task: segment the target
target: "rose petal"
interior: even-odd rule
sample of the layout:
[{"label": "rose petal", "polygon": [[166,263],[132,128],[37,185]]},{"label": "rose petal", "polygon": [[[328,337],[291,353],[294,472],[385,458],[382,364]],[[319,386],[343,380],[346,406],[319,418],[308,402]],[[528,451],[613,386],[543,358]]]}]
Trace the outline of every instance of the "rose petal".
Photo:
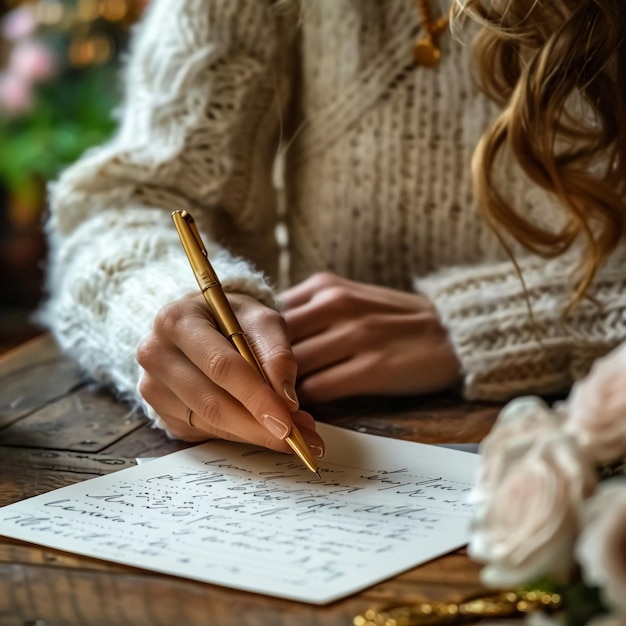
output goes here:
[{"label": "rose petal", "polygon": [[586,584],[600,587],[608,606],[626,614],[626,477],[603,482],[594,496],[590,498],[585,508],[584,523],[575,551],[576,557],[580,564],[583,578]]}]

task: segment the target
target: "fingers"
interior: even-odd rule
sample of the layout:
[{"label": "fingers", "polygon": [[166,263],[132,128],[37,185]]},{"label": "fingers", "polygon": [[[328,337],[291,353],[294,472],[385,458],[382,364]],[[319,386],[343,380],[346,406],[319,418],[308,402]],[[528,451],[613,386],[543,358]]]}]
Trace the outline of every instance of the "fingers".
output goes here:
[{"label": "fingers", "polygon": [[[298,408],[294,387],[297,365],[286,338],[282,318],[263,306],[262,311],[253,316],[254,324],[246,324],[246,336],[255,338],[250,343],[264,371],[273,384],[270,388],[263,380],[254,366],[247,362],[225,338],[213,330],[210,340],[198,341],[189,326],[195,327],[194,320],[184,320],[173,329],[172,336],[180,349],[187,357],[213,385],[210,389],[214,395],[217,387],[224,395],[225,400],[231,395],[252,415],[276,436],[282,439],[288,434],[292,424],[290,412]],[[272,326],[269,321],[274,322],[279,327]]]},{"label": "fingers", "polygon": [[250,306],[249,300],[241,296],[233,296],[233,306],[242,326],[246,331],[246,337],[272,387],[278,396],[285,402],[290,411],[297,410],[299,405],[295,390],[295,384],[297,373],[297,362],[293,353],[289,339],[285,322],[281,315],[275,311],[254,302],[254,306]]},{"label": "fingers", "polygon": [[298,374],[300,378],[304,377],[323,368],[327,368],[342,361],[349,359],[354,353],[353,345],[359,345],[357,335],[361,334],[360,328],[355,327],[352,335],[351,329],[352,323],[333,327],[324,332],[303,340],[293,346],[294,353],[299,364]]},{"label": "fingers", "polygon": [[321,272],[315,274],[296,285],[284,291],[279,297],[286,310],[301,306],[318,296],[323,292],[330,289],[336,290],[337,299],[342,300],[351,298],[353,302],[367,303],[377,310],[382,311],[386,310],[399,312],[405,310],[415,310],[416,306],[432,308],[428,300],[416,298],[417,294],[409,292],[403,292],[387,287],[359,282],[342,277],[329,272]]},{"label": "fingers", "polygon": [[[189,405],[195,401],[197,406],[204,406],[202,401],[187,398],[186,400],[180,398],[159,380],[150,374],[144,373],[140,385],[140,392],[148,404],[153,407],[159,407],[158,413],[166,423],[171,434],[178,439],[193,442],[205,441],[210,438],[218,438],[241,442],[251,442],[261,446],[281,452],[292,453],[291,448],[283,441],[272,436],[242,408],[235,405],[226,408],[223,404],[215,405],[218,412],[224,412],[223,416],[214,414],[208,417]],[[315,456],[322,456],[324,451],[324,442],[315,430],[315,422],[311,415],[303,411],[297,411],[293,416],[293,421],[303,435]]]},{"label": "fingers", "polygon": [[217,435],[206,430],[196,428],[188,422],[189,408],[159,380],[145,371],[139,383],[139,391],[146,402],[153,408],[166,424],[169,432],[172,436],[183,441],[196,442],[204,441]]},{"label": "fingers", "polygon": [[283,293],[285,306],[283,313],[298,364],[298,393],[306,402],[324,402],[351,395],[374,394],[404,394],[429,393],[456,385],[460,377],[460,367],[447,333],[432,302],[422,294],[404,292],[380,286],[356,282],[327,273],[320,273]]},{"label": "fingers", "polygon": [[331,324],[337,319],[347,314],[352,302],[350,286],[351,282],[328,273],[318,273],[280,295],[284,305],[283,314],[289,333],[289,337],[293,343],[324,331]]},{"label": "fingers", "polygon": [[289,288],[280,294],[280,302],[287,308],[293,308],[302,305],[308,301],[317,293],[332,281],[332,274],[322,272],[314,274],[303,281]]},{"label": "fingers", "polygon": [[281,441],[291,427],[291,418],[288,424],[280,427],[281,436],[258,421],[234,398],[211,381],[197,368],[186,360],[182,354],[177,354],[168,359],[167,367],[153,369],[150,377],[142,383],[141,392],[144,398],[168,424],[173,435],[188,438],[189,426],[186,422],[187,407],[193,410],[194,415],[193,426],[205,433],[205,438],[212,437],[226,438],[232,440],[250,441],[286,452],[287,446]]},{"label": "fingers", "polygon": [[[313,419],[296,413],[298,404],[295,392],[296,362],[287,339],[283,320],[279,315],[254,301],[254,306],[239,304],[250,324],[252,336],[256,339],[254,347],[272,382],[271,387],[266,384],[255,367],[248,363],[215,328],[203,303],[187,298],[166,307],[157,315],[153,332],[138,350],[137,357],[145,372],[140,385],[140,392],[146,401],[164,419],[173,435],[189,441],[217,437],[250,442],[284,452],[291,451],[284,439],[292,430],[296,415],[303,424],[302,434],[315,453],[323,449],[323,442],[315,430]],[[193,427],[187,423],[187,407],[193,410]]]},{"label": "fingers", "polygon": [[341,398],[359,395],[363,394],[366,387],[363,382],[363,371],[368,371],[367,358],[362,355],[358,358],[350,359],[321,370],[302,379],[298,386],[298,391],[303,402],[316,404],[328,402]]},{"label": "fingers", "polygon": [[158,333],[164,334],[197,369],[173,369],[170,363],[158,363],[154,366],[161,378],[167,377],[174,392],[180,397],[183,387],[193,388],[196,396],[204,399],[204,413],[215,420],[222,418],[214,405],[224,404],[228,409],[232,408],[232,399],[237,401],[275,436],[282,439],[289,433],[292,423],[290,413],[283,398],[279,397],[262,379],[256,369],[242,357],[230,343],[207,321],[185,313],[176,307],[160,313],[155,323]]},{"label": "fingers", "polygon": [[325,447],[324,441],[316,431],[315,426],[315,421],[309,413],[299,410],[292,415],[295,424],[303,436],[309,446],[314,457],[321,457],[324,455]]},{"label": "fingers", "polygon": [[356,319],[369,315],[381,313],[392,315],[418,311],[423,308],[432,309],[431,303],[417,294],[409,294],[383,287],[356,282],[328,273],[319,273],[283,293],[281,298],[285,305],[283,312],[291,341],[295,343],[316,335],[324,331],[334,324],[350,319]]}]

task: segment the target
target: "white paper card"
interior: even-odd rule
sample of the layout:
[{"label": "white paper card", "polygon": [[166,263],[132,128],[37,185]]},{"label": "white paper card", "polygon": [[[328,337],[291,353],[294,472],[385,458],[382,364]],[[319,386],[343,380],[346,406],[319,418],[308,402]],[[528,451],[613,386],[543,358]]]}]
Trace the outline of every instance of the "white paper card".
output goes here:
[{"label": "white paper card", "polygon": [[0,508],[0,534],[66,551],[202,581],[315,604],[325,604],[355,592],[466,544],[468,539],[468,521],[473,507],[466,502],[479,463],[477,454],[363,434],[318,423],[318,429],[327,444],[327,454],[320,463],[321,481],[293,457],[241,444],[213,441],[128,469],[86,481]]}]

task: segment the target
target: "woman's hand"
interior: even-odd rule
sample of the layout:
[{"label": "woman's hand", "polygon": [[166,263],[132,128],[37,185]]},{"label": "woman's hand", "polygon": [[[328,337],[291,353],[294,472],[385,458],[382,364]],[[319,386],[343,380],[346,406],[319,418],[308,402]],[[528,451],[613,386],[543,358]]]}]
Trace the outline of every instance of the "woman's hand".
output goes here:
[{"label": "woman's hand", "polygon": [[[292,451],[284,439],[295,423],[316,456],[321,456],[324,444],[315,430],[314,420],[308,413],[299,410],[295,392],[296,364],[281,316],[249,296],[230,293],[229,300],[252,348],[271,383],[271,387],[264,382],[255,368],[246,361],[218,329],[201,294],[187,296],[164,307],[156,317],[152,332],[138,347],[137,358],[144,371],[139,387],[142,397],[165,422],[172,436],[189,441],[199,441],[214,437],[252,443],[283,452]],[[190,423],[188,410],[192,410]]]},{"label": "woman's hand", "polygon": [[366,394],[403,395],[430,393],[450,387],[460,381],[460,365],[433,305],[425,296],[352,281],[329,273],[319,273],[282,293],[283,312],[298,364],[299,396],[308,402],[324,402],[343,397]]}]

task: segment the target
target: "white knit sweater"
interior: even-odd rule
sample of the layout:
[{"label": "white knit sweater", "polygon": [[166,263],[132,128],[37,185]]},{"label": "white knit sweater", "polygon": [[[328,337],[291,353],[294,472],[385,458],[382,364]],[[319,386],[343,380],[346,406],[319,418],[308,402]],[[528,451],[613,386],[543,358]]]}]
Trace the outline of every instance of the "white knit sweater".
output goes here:
[{"label": "white knit sweater", "polygon": [[[173,209],[189,209],[211,245],[209,252],[226,288],[246,291],[271,304],[277,281],[277,197],[271,174],[278,153],[285,157],[285,220],[289,237],[291,282],[326,269],[357,280],[424,292],[436,304],[464,370],[464,393],[471,399],[501,399],[525,392],[549,392],[566,388],[598,356],[626,337],[626,266],[622,250],[605,266],[591,293],[604,307],[582,303],[565,329],[559,317],[571,293],[573,257],[547,261],[517,252],[535,317],[531,323],[521,282],[510,261],[474,206],[469,165],[475,142],[496,111],[470,80],[468,47],[443,35],[441,64],[435,69],[413,66],[411,48],[419,29],[419,14],[412,0],[315,0],[272,2],[265,0],[153,0],[134,38],[125,77],[126,91],[117,134],[108,144],[92,150],[51,185],[49,296],[44,316],[60,343],[94,379],[113,385],[123,397],[139,400],[136,389],[140,371],[134,353],[160,306],[197,287],[170,218]],[[559,211],[511,168],[502,169],[507,190],[523,210],[550,224]]]}]

